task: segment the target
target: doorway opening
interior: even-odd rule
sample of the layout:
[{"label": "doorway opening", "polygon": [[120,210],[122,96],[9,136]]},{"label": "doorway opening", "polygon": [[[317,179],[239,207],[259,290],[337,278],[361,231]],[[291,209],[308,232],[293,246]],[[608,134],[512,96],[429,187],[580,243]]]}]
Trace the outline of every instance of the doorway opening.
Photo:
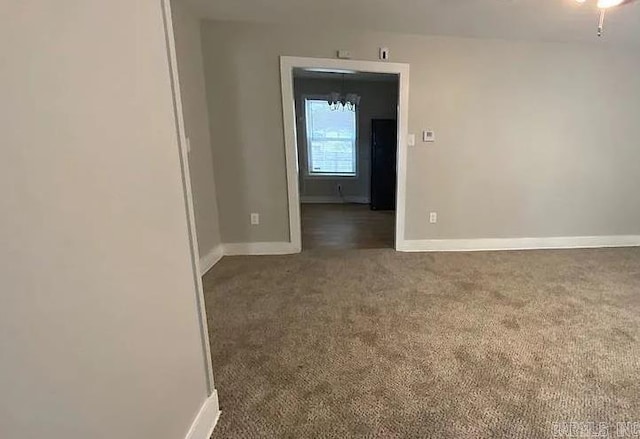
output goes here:
[{"label": "doorway opening", "polygon": [[286,57],[281,57],[282,88],[291,243],[294,250],[321,248],[402,248],[404,234],[409,66],[405,64],[363,61]]},{"label": "doorway opening", "polygon": [[348,70],[338,71],[296,68],[293,72],[297,141],[302,240],[302,250],[319,249],[394,248],[396,193],[397,119],[399,84],[398,74],[371,73]]}]

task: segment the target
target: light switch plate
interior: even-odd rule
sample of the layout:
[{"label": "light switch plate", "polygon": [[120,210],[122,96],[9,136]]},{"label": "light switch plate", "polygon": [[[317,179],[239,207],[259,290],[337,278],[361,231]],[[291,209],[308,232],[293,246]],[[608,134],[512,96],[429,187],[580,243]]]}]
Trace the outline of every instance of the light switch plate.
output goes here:
[{"label": "light switch plate", "polygon": [[408,146],[415,146],[416,142],[416,139],[415,134],[409,134],[408,137],[407,142]]}]

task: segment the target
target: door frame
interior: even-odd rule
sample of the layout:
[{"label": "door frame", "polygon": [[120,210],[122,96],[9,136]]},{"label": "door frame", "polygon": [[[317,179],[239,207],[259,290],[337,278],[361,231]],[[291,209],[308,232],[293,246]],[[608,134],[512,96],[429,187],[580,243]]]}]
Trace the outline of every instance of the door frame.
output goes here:
[{"label": "door frame", "polygon": [[410,65],[405,63],[317,58],[280,56],[282,106],[286,162],[290,239],[291,251],[296,254],[302,251],[299,182],[299,169],[296,124],[295,97],[293,79],[293,69],[298,68],[316,68],[342,70],[353,70],[361,72],[394,74],[398,75],[399,81],[398,107],[397,118],[398,127],[397,146],[397,178],[396,201],[395,240],[394,248],[398,251],[403,248],[405,239],[406,198],[406,181],[408,133],[409,97],[409,81]]}]

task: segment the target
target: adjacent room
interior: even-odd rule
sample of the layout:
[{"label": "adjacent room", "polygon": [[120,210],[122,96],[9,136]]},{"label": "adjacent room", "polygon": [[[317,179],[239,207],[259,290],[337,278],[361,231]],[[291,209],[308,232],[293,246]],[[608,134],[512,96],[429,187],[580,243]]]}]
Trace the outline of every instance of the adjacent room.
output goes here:
[{"label": "adjacent room", "polygon": [[301,208],[302,250],[321,249],[394,248],[396,179],[397,117],[399,84],[397,75],[359,72],[353,70],[307,69],[298,68],[293,71],[299,179],[299,192]]},{"label": "adjacent room", "polygon": [[[316,4],[279,0],[266,9],[257,2],[183,0],[173,8],[190,18],[176,22],[178,55],[191,155],[203,157],[192,164],[198,235],[217,237],[200,250],[214,374],[222,413],[213,438],[310,437],[550,438],[590,434],[629,435],[640,418],[640,209],[640,144],[640,3],[611,6],[574,0],[368,3],[328,1]],[[197,211],[215,205],[215,221]]]}]

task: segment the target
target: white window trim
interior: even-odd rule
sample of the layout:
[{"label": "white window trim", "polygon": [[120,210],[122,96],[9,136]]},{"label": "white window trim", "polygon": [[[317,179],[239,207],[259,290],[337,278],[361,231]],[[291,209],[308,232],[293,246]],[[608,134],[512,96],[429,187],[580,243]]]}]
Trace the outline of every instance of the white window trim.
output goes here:
[{"label": "white window trim", "polygon": [[302,95],[303,119],[303,126],[304,160],[305,165],[304,174],[305,179],[331,180],[342,179],[352,180],[359,178],[359,160],[360,156],[359,149],[359,142],[360,138],[359,129],[359,108],[357,107],[355,111],[355,130],[354,153],[354,164],[355,174],[345,174],[313,173],[310,168],[310,146],[308,133],[307,104],[307,100],[327,100],[329,95],[313,94]]}]

